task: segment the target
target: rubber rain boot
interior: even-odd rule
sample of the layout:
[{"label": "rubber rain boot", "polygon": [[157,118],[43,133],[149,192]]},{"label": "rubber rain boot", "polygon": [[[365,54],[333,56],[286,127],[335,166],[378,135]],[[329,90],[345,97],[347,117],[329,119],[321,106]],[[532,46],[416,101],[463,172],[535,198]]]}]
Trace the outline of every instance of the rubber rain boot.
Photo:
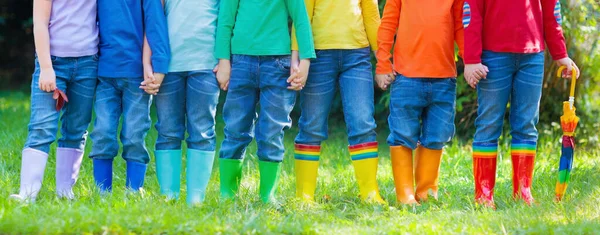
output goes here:
[{"label": "rubber rain boot", "polygon": [[415,158],[415,171],[416,193],[416,201],[425,201],[428,199],[429,191],[431,189],[431,193],[436,200],[438,199],[438,183],[441,160],[442,154],[442,150],[429,149],[422,146],[420,146],[416,149]]},{"label": "rubber rain boot", "polygon": [[145,176],[145,175],[147,168],[147,164],[136,162],[131,161],[127,161],[126,168],[127,166],[126,173],[126,187],[130,190],[134,192],[139,192],[143,187]]},{"label": "rubber rain boot", "polygon": [[76,182],[77,181],[84,153],[84,150],[77,149],[73,148],[63,148],[59,147],[56,151],[56,190],[58,198],[67,198],[65,199],[73,200],[75,197],[72,189]]},{"label": "rubber rain boot", "polygon": [[496,209],[493,197],[496,178],[497,156],[497,143],[473,143],[473,167],[475,187],[475,200],[477,204]]},{"label": "rubber rain boot", "polygon": [[16,200],[23,202],[35,202],[38,194],[41,188],[46,165],[48,157],[48,154],[42,151],[31,148],[25,148],[22,152],[22,156],[20,182],[20,189],[19,194],[10,195],[10,198]]},{"label": "rubber rain boot", "polygon": [[419,205],[415,198],[414,187],[413,156],[413,152],[410,148],[402,146],[390,146],[391,159],[392,165],[392,169],[394,177],[394,181],[396,190],[396,196],[399,203],[410,205]]},{"label": "rubber rain boot", "polygon": [[295,144],[295,162],[296,184],[296,197],[303,199],[307,201],[314,201],[314,196],[316,188],[317,178],[318,173],[319,159],[321,147],[317,145],[311,145]]},{"label": "rubber rain boot", "polygon": [[533,177],[536,152],[536,142],[532,141],[521,141],[513,140],[511,148],[511,156],[513,172],[513,197],[516,199],[521,199],[530,206],[534,201],[531,191],[532,181]]},{"label": "rubber rain boot", "polygon": [[259,191],[261,200],[265,203],[276,202],[275,195],[277,189],[281,167],[281,162],[277,162],[259,161],[260,182],[260,186]]},{"label": "rubber rain boot", "polygon": [[95,184],[97,185],[101,193],[108,193],[112,191],[113,167],[113,159],[99,159],[93,158],[93,172]]},{"label": "rubber rain boot", "polygon": [[356,178],[359,188],[360,196],[363,201],[371,203],[386,204],[379,192],[377,180],[378,158],[378,146],[377,142],[370,142],[356,145],[349,146],[349,151],[351,156]]},{"label": "rubber rain boot", "polygon": [[160,194],[164,196],[169,200],[175,200],[179,198],[180,192],[181,171],[182,165],[182,150],[156,150],[154,153],[156,161],[156,172],[160,189]]},{"label": "rubber rain boot", "polygon": [[241,180],[242,174],[243,159],[227,159],[219,158],[220,182],[220,188],[221,198],[226,199],[233,199],[238,192]]},{"label": "rubber rain boot", "polygon": [[187,189],[187,203],[190,205],[194,205],[202,203],[205,199],[206,191],[211,175],[215,156],[215,151],[204,151],[189,149],[187,151],[186,179]]}]

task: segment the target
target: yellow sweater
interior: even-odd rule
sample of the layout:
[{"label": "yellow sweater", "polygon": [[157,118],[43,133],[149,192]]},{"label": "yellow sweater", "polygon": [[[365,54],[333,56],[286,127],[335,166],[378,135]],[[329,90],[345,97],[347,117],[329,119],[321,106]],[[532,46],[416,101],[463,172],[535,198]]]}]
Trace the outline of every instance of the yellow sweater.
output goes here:
[{"label": "yellow sweater", "polygon": [[[370,46],[373,51],[377,50],[377,34],[380,23],[380,17],[377,0],[305,0],[308,15],[311,22],[314,40],[315,49],[356,49]],[[295,35],[295,29],[293,29],[292,36],[292,50],[298,50],[298,46]]]}]

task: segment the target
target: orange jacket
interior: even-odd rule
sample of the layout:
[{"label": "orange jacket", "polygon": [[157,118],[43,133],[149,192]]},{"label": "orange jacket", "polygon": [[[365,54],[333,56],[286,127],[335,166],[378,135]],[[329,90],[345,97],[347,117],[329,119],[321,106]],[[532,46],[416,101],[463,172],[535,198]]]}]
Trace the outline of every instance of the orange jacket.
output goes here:
[{"label": "orange jacket", "polygon": [[[376,70],[376,74],[391,74],[393,70],[407,77],[424,78],[443,78],[456,77],[455,50],[454,42],[458,44],[461,57],[463,53],[464,33],[462,22],[464,0],[388,0],[384,9],[382,21],[378,33],[378,50],[376,55],[378,62]],[[394,43],[394,37],[396,38],[393,54],[393,66],[390,60],[392,56],[390,52]]]}]

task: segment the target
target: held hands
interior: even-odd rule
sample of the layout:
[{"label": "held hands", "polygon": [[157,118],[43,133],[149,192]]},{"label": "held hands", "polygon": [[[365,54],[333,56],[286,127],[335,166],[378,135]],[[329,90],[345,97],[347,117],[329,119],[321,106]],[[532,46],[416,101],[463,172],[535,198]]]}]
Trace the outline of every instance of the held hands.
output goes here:
[{"label": "held hands", "polygon": [[396,78],[395,73],[385,74],[376,74],[375,79],[376,82],[379,88],[385,91],[386,90],[387,90],[390,85],[395,81]]},{"label": "held hands", "polygon": [[231,65],[230,60],[220,59],[218,64],[213,70],[214,73],[216,73],[216,77],[220,87],[223,91],[227,91],[228,89],[230,79],[231,71]]},{"label": "held hands", "polygon": [[565,66],[567,71],[562,73],[562,78],[571,78],[573,73],[573,71],[574,69],[577,76],[576,79],[580,76],[580,71],[576,64],[568,57],[567,57],[557,60],[556,61],[559,67],[561,66]]},{"label": "held hands", "polygon": [[141,84],[139,88],[144,90],[147,93],[151,95],[156,95],[159,91],[159,89],[164,79],[165,75],[166,74],[159,73],[155,73],[154,74],[153,69],[151,64],[144,64],[144,80]]},{"label": "held hands", "polygon": [[40,70],[40,74],[38,84],[39,89],[46,92],[51,92],[55,90],[56,90],[56,77],[54,69],[51,67],[47,68],[41,68]]},{"label": "held hands", "polygon": [[488,67],[480,63],[476,64],[466,64],[465,66],[464,77],[467,83],[468,83],[474,90],[481,79],[486,79],[487,75],[489,71]]},{"label": "held hands", "polygon": [[287,89],[299,91],[303,89],[306,83],[310,65],[310,60],[308,59],[302,59],[298,64],[297,60],[298,61],[297,57],[293,56],[292,56],[290,73],[290,77],[286,81],[291,85],[287,87],[289,88]]}]

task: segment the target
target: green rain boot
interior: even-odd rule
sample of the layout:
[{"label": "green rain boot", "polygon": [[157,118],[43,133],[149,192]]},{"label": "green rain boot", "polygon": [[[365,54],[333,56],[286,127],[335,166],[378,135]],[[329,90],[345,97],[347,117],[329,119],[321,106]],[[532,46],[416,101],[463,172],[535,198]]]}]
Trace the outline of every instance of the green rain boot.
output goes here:
[{"label": "green rain boot", "polygon": [[215,152],[213,151],[203,151],[191,149],[187,149],[187,168],[186,172],[187,194],[187,203],[190,205],[194,205],[202,203],[205,199],[206,191],[211,174],[214,160]]},{"label": "green rain boot", "polygon": [[182,150],[156,150],[155,153],[157,177],[159,182],[160,190],[161,195],[166,196],[168,200],[175,200],[179,197],[180,191],[180,179],[182,163]]},{"label": "green rain boot", "polygon": [[260,197],[262,201],[266,203],[270,202],[274,202],[275,192],[277,188],[278,179],[280,174],[281,164],[280,162],[275,162],[259,161],[260,181]]},{"label": "green rain boot", "polygon": [[236,195],[238,191],[242,175],[243,159],[227,159],[219,158],[220,182],[220,187],[221,197],[225,199],[233,199]]}]

